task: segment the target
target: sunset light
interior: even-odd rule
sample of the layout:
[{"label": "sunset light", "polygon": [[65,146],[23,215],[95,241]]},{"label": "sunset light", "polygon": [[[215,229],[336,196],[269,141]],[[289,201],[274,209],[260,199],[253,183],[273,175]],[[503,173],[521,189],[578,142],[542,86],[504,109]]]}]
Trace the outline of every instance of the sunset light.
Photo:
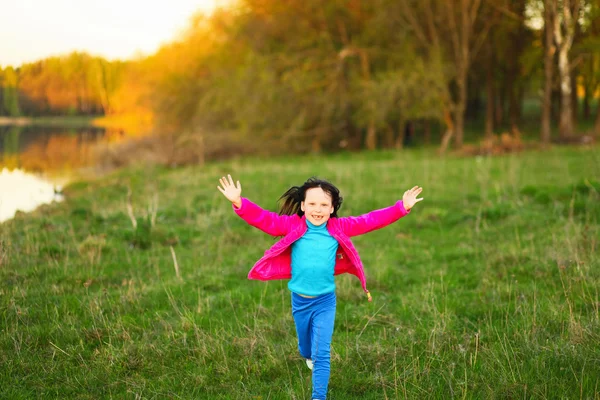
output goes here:
[{"label": "sunset light", "polygon": [[600,0],[170,0],[7,0],[0,10],[0,398],[15,399],[319,399],[600,399]]},{"label": "sunset light", "polygon": [[47,57],[67,54],[74,51],[85,52],[111,59],[128,59],[141,54],[146,55],[153,53],[163,44],[173,40],[187,25],[191,17],[197,12],[210,13],[225,2],[218,0],[175,0],[167,2],[161,2],[107,0],[101,2],[90,0],[77,1],[69,0],[44,1],[40,0],[23,0],[4,3],[0,20],[0,66],[5,67],[11,65],[15,67],[27,62],[33,62]]}]

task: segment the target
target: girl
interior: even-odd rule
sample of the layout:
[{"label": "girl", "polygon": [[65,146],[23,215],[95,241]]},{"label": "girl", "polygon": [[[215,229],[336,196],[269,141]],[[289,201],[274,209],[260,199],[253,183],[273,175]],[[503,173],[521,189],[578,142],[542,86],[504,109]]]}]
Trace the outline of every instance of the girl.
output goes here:
[{"label": "girl", "polygon": [[327,181],[311,178],[301,186],[293,186],[279,198],[282,202],[279,214],[264,210],[249,200],[241,197],[241,186],[239,180],[235,185],[232,176],[221,177],[218,189],[232,204],[235,212],[249,224],[271,235],[281,237],[252,268],[248,275],[249,279],[267,280],[280,279],[290,279],[288,287],[291,292],[292,313],[297,331],[299,352],[306,360],[307,365],[312,371],[312,399],[325,400],[330,374],[330,346],[334,325],[336,302],[334,275],[349,273],[358,277],[369,301],[373,300],[367,288],[362,262],[350,238],[389,225],[409,213],[410,209],[424,198],[416,198],[423,191],[418,185],[406,191],[402,199],[392,206],[355,217],[338,217],[337,213],[342,203],[342,198],[338,189]]}]

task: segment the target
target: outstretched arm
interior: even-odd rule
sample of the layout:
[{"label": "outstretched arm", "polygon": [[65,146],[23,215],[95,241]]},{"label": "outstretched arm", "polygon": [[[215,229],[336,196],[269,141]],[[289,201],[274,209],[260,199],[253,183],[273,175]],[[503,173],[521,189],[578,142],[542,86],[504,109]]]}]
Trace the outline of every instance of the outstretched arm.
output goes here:
[{"label": "outstretched arm", "polygon": [[281,215],[263,209],[249,200],[241,197],[241,185],[239,181],[235,185],[231,175],[228,175],[227,178],[223,177],[219,180],[221,185],[216,188],[230,201],[232,202],[235,212],[250,225],[255,227],[272,236],[283,236],[290,231],[291,224],[291,220],[299,217],[295,216]]},{"label": "outstretched arm", "polygon": [[380,229],[396,221],[409,213],[411,208],[418,202],[424,199],[416,197],[421,193],[422,188],[415,186],[404,193],[402,201],[398,201],[395,205],[385,208],[369,212],[369,213],[354,217],[345,217],[339,219],[343,231],[349,236],[355,236],[367,233],[377,229]]},{"label": "outstretched arm", "polygon": [[239,180],[235,186],[232,178],[230,174],[228,174],[227,178],[223,177],[219,179],[220,185],[222,186],[217,186],[218,190],[237,208],[240,208],[242,204],[241,201],[241,193],[242,189]]}]

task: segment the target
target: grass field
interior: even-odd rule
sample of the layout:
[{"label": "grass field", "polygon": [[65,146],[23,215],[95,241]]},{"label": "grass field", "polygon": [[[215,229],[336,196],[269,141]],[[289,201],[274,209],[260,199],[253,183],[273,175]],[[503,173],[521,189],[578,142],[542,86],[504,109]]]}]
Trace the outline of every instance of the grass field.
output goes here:
[{"label": "grass field", "polygon": [[[249,269],[275,239],[245,224],[216,189],[219,177],[228,172],[242,181],[243,194],[267,209],[275,209],[277,198],[289,187],[315,175],[334,181],[345,198],[340,215],[355,215],[393,204],[409,186],[422,185],[424,201],[416,205],[412,213],[388,228],[352,239],[363,258],[373,302],[369,303],[356,278],[347,274],[336,278],[338,306],[332,352],[329,399],[600,399],[600,148],[562,148],[494,158],[442,158],[429,151],[384,152],[238,160],[182,169],[144,168],[125,170],[95,181],[74,183],[65,189],[66,200],[0,225],[0,398],[263,399],[309,399],[311,375],[298,354],[286,281],[257,282],[245,279]],[[127,211],[127,190],[131,187],[135,230]]]}]

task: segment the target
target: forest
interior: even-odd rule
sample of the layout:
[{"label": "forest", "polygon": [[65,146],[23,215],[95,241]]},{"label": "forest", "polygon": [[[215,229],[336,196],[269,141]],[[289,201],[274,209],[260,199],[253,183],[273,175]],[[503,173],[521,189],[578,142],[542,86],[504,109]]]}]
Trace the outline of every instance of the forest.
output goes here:
[{"label": "forest", "polygon": [[333,151],[341,149],[399,148],[409,143],[407,136],[417,136],[424,142],[438,145],[443,149],[494,140],[501,134],[519,143],[523,138],[546,144],[555,141],[567,142],[600,137],[600,2],[589,0],[333,0],[325,2],[318,0],[241,0],[208,16],[200,14],[191,19],[185,32],[153,54],[130,60],[108,60],[80,52],[45,59],[18,66],[0,66],[0,117],[86,116],[151,121],[147,132],[197,138],[209,154],[220,151],[252,153]]}]

